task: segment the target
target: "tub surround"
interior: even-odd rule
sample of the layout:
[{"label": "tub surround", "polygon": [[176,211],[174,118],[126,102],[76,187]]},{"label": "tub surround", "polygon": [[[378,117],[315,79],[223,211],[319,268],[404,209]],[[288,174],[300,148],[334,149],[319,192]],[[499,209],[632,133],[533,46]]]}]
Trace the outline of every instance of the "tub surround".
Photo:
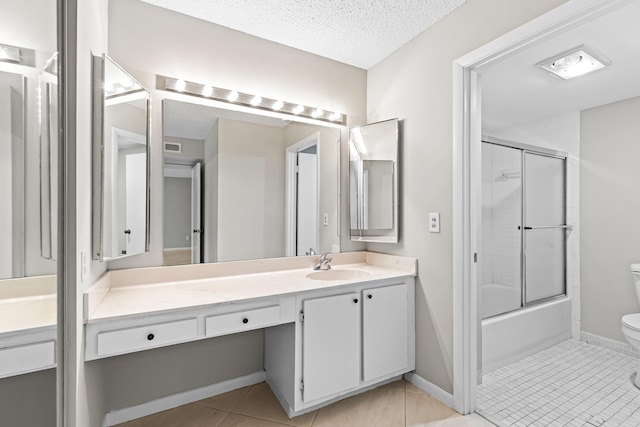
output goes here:
[{"label": "tub surround", "polygon": [[387,382],[415,369],[415,279],[417,268],[416,259],[366,252],[332,254],[332,270],[314,272],[319,256],[283,258],[171,267],[149,268],[107,272],[84,294],[86,333],[85,361],[257,329],[265,329],[265,378],[287,413],[293,417]]},{"label": "tub surround", "polygon": [[56,275],[2,280],[0,284],[0,378],[51,368],[55,366],[55,349],[57,310],[56,287]]}]

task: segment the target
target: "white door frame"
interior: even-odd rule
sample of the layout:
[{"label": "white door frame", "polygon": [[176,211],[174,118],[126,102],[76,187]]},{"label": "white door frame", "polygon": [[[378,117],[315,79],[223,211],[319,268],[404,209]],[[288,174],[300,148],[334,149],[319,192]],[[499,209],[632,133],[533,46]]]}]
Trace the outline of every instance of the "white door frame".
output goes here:
[{"label": "white door frame", "polygon": [[[287,147],[285,151],[286,159],[286,166],[285,211],[285,256],[296,256],[296,238],[297,216],[297,195],[296,172],[296,163],[297,153],[306,149],[314,145],[319,145],[319,131],[314,133],[303,139]],[[319,155],[320,151],[318,146],[318,166],[317,170],[320,174],[320,160]],[[319,176],[318,177],[318,186],[320,185]],[[318,250],[318,248],[313,249]]]},{"label": "white door frame", "polygon": [[477,313],[477,265],[473,260],[479,249],[480,211],[480,174],[481,112],[480,108],[481,90],[476,73],[478,69],[519,50],[533,45],[550,37],[604,15],[635,0],[571,0],[485,45],[455,60],[453,64],[454,85],[453,136],[454,147],[453,181],[454,185],[453,204],[453,344],[454,348],[453,363],[453,386],[454,410],[466,414],[474,411],[476,400],[478,340],[477,333],[480,324]]}]

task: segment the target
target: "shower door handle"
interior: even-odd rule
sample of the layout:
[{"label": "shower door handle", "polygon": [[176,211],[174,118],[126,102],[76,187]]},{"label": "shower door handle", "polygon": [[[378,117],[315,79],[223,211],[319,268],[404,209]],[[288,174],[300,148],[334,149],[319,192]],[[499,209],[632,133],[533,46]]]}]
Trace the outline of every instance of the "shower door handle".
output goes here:
[{"label": "shower door handle", "polygon": [[[532,227],[530,226],[526,226],[525,225],[524,230],[529,230],[550,229],[563,229],[572,230],[572,226],[570,225],[560,225],[558,226],[536,226]],[[520,228],[522,227],[518,226],[518,230],[522,229]]]}]

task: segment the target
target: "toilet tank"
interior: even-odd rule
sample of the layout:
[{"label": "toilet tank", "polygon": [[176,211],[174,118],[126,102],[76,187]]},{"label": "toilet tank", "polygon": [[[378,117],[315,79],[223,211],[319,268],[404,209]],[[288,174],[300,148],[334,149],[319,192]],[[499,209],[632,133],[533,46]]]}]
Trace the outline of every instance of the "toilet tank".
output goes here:
[{"label": "toilet tank", "polygon": [[640,263],[636,263],[638,264],[632,264],[631,267],[632,278],[635,291],[638,303],[640,304]]}]

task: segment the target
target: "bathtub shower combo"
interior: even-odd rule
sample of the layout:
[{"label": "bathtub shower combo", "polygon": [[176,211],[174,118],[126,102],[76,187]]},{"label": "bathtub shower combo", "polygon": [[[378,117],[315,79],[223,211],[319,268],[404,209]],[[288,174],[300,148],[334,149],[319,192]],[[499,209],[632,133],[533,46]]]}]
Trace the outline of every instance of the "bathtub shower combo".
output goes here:
[{"label": "bathtub shower combo", "polygon": [[518,143],[486,138],[482,144],[482,208],[480,273],[478,295],[482,329],[479,340],[482,344],[481,361],[482,372],[486,373],[571,337],[571,302],[566,295],[566,239],[571,230],[566,223],[566,153],[549,150]]}]

